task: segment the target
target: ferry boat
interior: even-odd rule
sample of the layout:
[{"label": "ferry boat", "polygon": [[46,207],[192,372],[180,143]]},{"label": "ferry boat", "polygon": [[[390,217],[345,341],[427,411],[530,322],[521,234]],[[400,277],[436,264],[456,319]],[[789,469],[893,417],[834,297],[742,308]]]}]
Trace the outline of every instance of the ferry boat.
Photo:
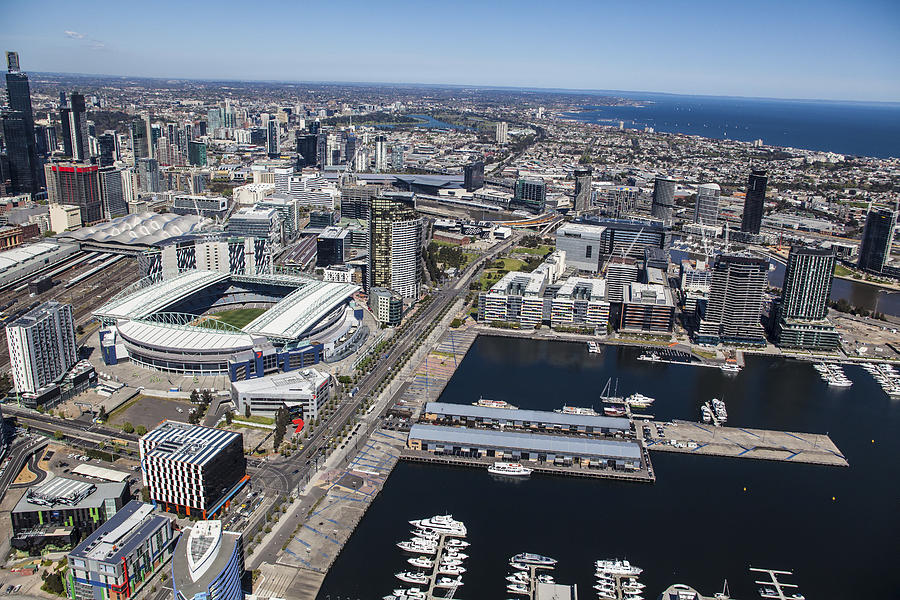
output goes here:
[{"label": "ferry boat", "polygon": [[533,470],[524,466],[520,463],[502,462],[497,462],[487,468],[489,473],[498,475],[511,476],[529,476]]},{"label": "ferry boat", "polygon": [[605,406],[604,409],[604,415],[612,417],[621,417],[626,416],[627,412],[624,408],[615,406]]},{"label": "ferry boat", "polygon": [[655,402],[655,399],[639,393],[635,393],[625,398],[625,403],[629,405],[633,408],[647,408]]},{"label": "ferry boat", "polygon": [[615,575],[632,576],[636,576],[641,574],[643,570],[635,565],[630,564],[628,560],[622,560],[616,559],[614,560],[597,560],[595,566],[598,571]]},{"label": "ferry boat", "polygon": [[719,422],[723,423],[727,422],[727,409],[726,411],[725,403],[721,400],[713,398],[711,401],[713,410],[715,414],[716,418]]},{"label": "ferry boat", "polygon": [[465,525],[462,522],[454,520],[451,515],[437,515],[429,518],[409,521],[410,524],[420,529],[430,530],[440,534],[451,536],[464,537],[467,532]]},{"label": "ferry boat", "polygon": [[404,582],[413,584],[422,585],[426,584],[428,581],[428,577],[424,573],[416,572],[402,572],[394,574],[396,578]]},{"label": "ferry boat", "polygon": [[596,354],[602,353],[600,347],[598,343],[594,341],[588,341],[587,344],[589,352],[589,353]]},{"label": "ferry boat", "polygon": [[511,558],[511,562],[515,562],[527,565],[546,566],[553,566],[557,564],[558,560],[548,557],[531,553],[520,553]]},{"label": "ferry boat", "polygon": [[561,414],[575,415],[586,416],[599,416],[599,413],[592,408],[570,406],[565,405],[560,409],[555,409],[554,412]]},{"label": "ferry boat", "polygon": [[473,406],[484,407],[488,408],[509,409],[516,410],[518,407],[501,400],[494,400],[481,398],[476,402],[472,403]]}]

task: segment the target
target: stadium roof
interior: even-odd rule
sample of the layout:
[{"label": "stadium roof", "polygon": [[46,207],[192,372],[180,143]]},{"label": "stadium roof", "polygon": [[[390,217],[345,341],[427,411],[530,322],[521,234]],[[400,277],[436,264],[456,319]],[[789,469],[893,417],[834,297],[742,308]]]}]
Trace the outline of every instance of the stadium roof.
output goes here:
[{"label": "stadium roof", "polygon": [[424,412],[445,417],[457,416],[487,419],[506,422],[523,422],[582,427],[590,427],[602,429],[630,430],[631,426],[628,418],[582,415],[522,409],[508,409],[477,406],[466,404],[458,404],[435,402],[428,402],[425,407]]},{"label": "stadium roof", "polygon": [[149,212],[118,217],[105,223],[84,227],[57,235],[59,239],[81,242],[110,243],[141,246],[151,246],[167,239],[192,233],[199,233],[208,220],[194,215],[161,214]]},{"label": "stadium roof", "polygon": [[634,442],[615,441],[515,432],[432,425],[415,424],[411,428],[408,438],[440,443],[459,445],[465,447],[494,447],[515,450],[585,457],[596,457],[626,459],[641,459],[640,446]]},{"label": "stadium roof", "polygon": [[140,344],[159,348],[164,351],[179,350],[199,352],[221,350],[231,352],[236,352],[252,348],[255,343],[253,336],[244,333],[199,327],[138,320],[124,320],[116,323],[117,332],[127,339],[134,340]]},{"label": "stadium roof", "polygon": [[354,284],[327,282],[310,279],[304,285],[288,295],[272,308],[258,317],[242,329],[246,332],[271,337],[290,339],[299,338],[339,304],[359,290],[359,286]]},{"label": "stadium roof", "polygon": [[118,295],[94,312],[94,316],[114,319],[137,319],[144,318],[191,294],[220,281],[226,280],[230,276],[226,273],[201,270],[194,270],[181,273],[156,284],[150,285],[129,293]]}]

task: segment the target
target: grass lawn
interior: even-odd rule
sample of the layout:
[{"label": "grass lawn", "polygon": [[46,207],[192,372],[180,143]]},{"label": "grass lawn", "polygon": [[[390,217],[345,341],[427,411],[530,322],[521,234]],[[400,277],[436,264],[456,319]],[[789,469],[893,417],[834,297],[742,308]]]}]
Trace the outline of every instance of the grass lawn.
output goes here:
[{"label": "grass lawn", "polygon": [[512,251],[513,254],[518,253],[532,254],[534,255],[543,256],[552,251],[554,249],[548,245],[541,245],[535,248],[520,247],[515,247]]},{"label": "grass lawn", "polygon": [[849,277],[854,276],[854,271],[842,265],[843,264],[836,263],[835,266],[834,275],[838,276]]},{"label": "grass lawn", "polygon": [[[223,311],[209,316],[209,319],[229,324],[239,329],[245,326],[268,310],[264,308],[243,308]],[[206,321],[201,321],[198,325],[203,326]]]},{"label": "grass lawn", "polygon": [[250,417],[234,415],[234,421],[240,420],[241,421],[261,424],[270,425],[274,425],[274,418],[257,415],[251,415]]}]

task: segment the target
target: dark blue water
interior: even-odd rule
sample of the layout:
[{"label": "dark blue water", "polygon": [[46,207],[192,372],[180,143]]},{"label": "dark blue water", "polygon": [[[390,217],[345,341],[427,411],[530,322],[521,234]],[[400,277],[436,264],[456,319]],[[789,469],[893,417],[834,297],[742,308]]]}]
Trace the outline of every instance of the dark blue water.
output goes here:
[{"label": "dark blue water", "polygon": [[671,95],[661,94],[615,94],[650,103],[645,106],[596,106],[584,112],[568,113],[568,117],[591,123],[611,124],[623,121],[628,129],[642,129],[648,125],[658,132],[681,133],[719,139],[750,141],[761,139],[769,146],[792,147],[854,155],[881,157],[900,157],[900,103],[883,103],[808,101]]},{"label": "dark blue water", "polygon": [[414,126],[425,128],[448,129],[460,130],[461,131],[471,129],[464,126],[447,123],[436,119],[429,115],[411,114],[409,116],[425,121]]},{"label": "dark blue water", "polygon": [[601,355],[590,355],[583,344],[486,337],[477,340],[442,395],[442,401],[469,403],[481,396],[509,401],[523,408],[550,409],[566,404],[594,405],[608,377],[618,377],[620,394],[639,391],[658,399],[651,410],[660,418],[696,419],[700,404],[714,396],[727,400],[730,425],[829,434],[852,465],[848,468],[659,453],[651,454],[658,478],[655,485],[537,476],[518,482],[499,481],[481,470],[400,463],[326,577],[319,598],[378,598],[399,586],[393,574],[409,566],[394,543],[408,537],[407,520],[449,511],[466,522],[471,543],[460,598],[505,598],[506,561],[512,554],[529,550],[558,558],[557,581],[579,584],[579,598],[594,598],[592,562],[599,558],[626,557],[644,568],[645,598],[652,599],[673,582],[688,583],[708,595],[720,590],[726,577],[735,598],[758,598],[748,566],[793,570],[803,595],[814,599],[898,598],[900,574],[895,568],[900,520],[900,435],[900,402],[890,400],[859,366],[845,369],[854,387],[842,390],[828,389],[808,363],[754,357],[737,377],[728,377],[714,369],[640,362],[637,349],[606,347]]}]

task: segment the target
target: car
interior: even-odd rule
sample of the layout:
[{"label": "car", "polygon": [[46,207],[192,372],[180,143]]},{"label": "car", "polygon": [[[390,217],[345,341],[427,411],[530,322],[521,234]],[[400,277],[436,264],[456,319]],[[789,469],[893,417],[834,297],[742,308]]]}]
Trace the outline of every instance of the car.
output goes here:
[{"label": "car", "polygon": [[14,588],[14,586],[12,585],[8,585],[5,591],[6,594],[9,594]]},{"label": "car", "polygon": [[292,474],[297,474],[299,471],[299,469],[294,469],[292,472]]},{"label": "car", "polygon": [[13,588],[13,593],[17,593],[21,588],[21,585],[16,585],[14,589]]}]

